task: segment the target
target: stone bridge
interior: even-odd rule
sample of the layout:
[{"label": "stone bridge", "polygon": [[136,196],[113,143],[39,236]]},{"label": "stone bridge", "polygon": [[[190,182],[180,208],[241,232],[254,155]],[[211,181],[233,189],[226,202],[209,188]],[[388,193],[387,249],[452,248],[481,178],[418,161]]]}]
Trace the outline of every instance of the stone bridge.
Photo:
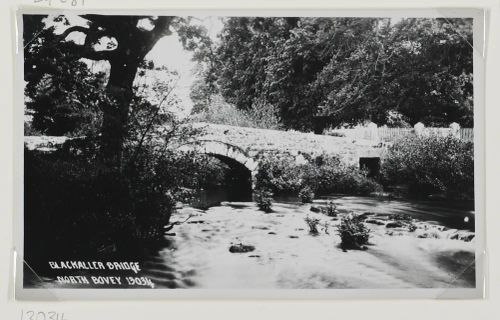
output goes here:
[{"label": "stone bridge", "polygon": [[[291,155],[298,164],[306,162],[306,157],[314,157],[324,154],[336,156],[347,165],[366,166],[371,172],[378,171],[380,157],[386,148],[383,144],[373,140],[358,139],[325,135],[319,135],[294,131],[282,131],[203,123],[194,123],[195,127],[203,129],[204,134],[197,138],[198,143],[181,147],[180,150],[194,150],[215,157],[230,167],[235,180],[234,186],[251,189],[260,161],[266,154]],[[56,146],[64,143],[69,138],[63,137],[50,137],[41,136],[37,137],[25,137],[25,145],[30,149],[36,149],[47,151],[55,150]]]},{"label": "stone bridge", "polygon": [[224,125],[203,123],[196,123],[195,127],[202,128],[205,133],[198,140],[199,146],[195,147],[199,152],[214,156],[230,166],[242,165],[250,172],[253,179],[261,158],[267,154],[288,154],[295,158],[297,163],[305,163],[305,155],[314,157],[324,154],[339,157],[345,164],[360,166],[378,163],[385,147],[380,143],[370,140],[355,139],[294,131],[286,131],[240,127]]}]

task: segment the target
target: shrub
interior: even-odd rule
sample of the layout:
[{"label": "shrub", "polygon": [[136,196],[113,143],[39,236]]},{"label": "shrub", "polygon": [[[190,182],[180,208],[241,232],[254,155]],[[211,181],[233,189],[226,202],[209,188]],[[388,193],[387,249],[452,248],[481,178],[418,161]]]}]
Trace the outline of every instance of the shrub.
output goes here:
[{"label": "shrub", "polygon": [[381,186],[357,168],[343,164],[339,158],[324,155],[314,158],[309,158],[307,164],[297,164],[292,156],[287,156],[267,155],[261,160],[256,177],[256,187],[270,190],[276,195],[280,195],[284,194],[297,196],[306,202],[310,202],[308,198],[314,198],[314,195],[325,195],[335,193],[362,195],[368,195],[373,192],[381,190]]},{"label": "shrub", "polygon": [[254,191],[254,199],[259,209],[265,212],[271,212],[273,197],[273,193],[270,191],[262,189]]},{"label": "shrub", "polygon": [[320,221],[319,220],[314,218],[306,217],[304,220],[308,226],[309,228],[309,233],[313,235],[318,235],[319,233],[318,229],[317,228]]},{"label": "shrub", "polygon": [[[25,220],[25,254],[32,259],[49,252],[57,252],[62,255],[80,256],[91,255],[105,247],[132,251],[131,245],[140,248],[141,241],[149,241],[162,238],[165,226],[169,224],[171,215],[175,212],[175,202],[188,200],[197,189],[209,187],[220,180],[211,163],[206,163],[198,156],[162,150],[162,155],[152,147],[145,146],[132,165],[124,166],[121,172],[100,166],[96,154],[97,144],[90,140],[72,140],[60,149],[51,153],[25,150],[24,216]],[[131,150],[125,147],[123,159],[129,159]],[[205,178],[208,169],[210,179]]]},{"label": "shrub", "polygon": [[297,195],[297,194],[302,186],[301,181],[300,167],[294,161],[293,157],[285,155],[281,156],[275,155],[267,155],[260,162],[256,177],[256,189],[263,189],[271,191],[275,195],[291,195],[289,194]]},{"label": "shrub", "polygon": [[413,223],[411,221],[408,225],[408,230],[409,232],[413,232],[417,230],[417,226]]},{"label": "shrub", "polygon": [[429,136],[409,136],[396,141],[383,159],[381,169],[381,182],[386,185],[396,185],[401,184],[408,185],[411,193],[419,195],[426,195],[434,193],[443,193],[447,198],[474,199],[474,156],[473,143],[463,141],[450,135],[445,137],[431,135]]},{"label": "shrub", "polygon": [[337,228],[337,232],[341,239],[341,247],[344,249],[363,249],[363,245],[364,245],[368,242],[370,235],[370,230],[365,226],[360,217],[356,216],[346,216],[342,218],[340,225]]},{"label": "shrub", "polygon": [[318,157],[302,168],[302,175],[303,183],[310,186],[316,194],[323,195],[335,193],[361,195],[368,195],[373,192],[380,191],[382,187],[372,179],[367,177],[365,173],[356,167],[344,165],[341,160],[336,157],[323,155]]},{"label": "shrub", "polygon": [[323,212],[323,209],[322,211],[323,213],[330,217],[336,217],[338,214],[338,212],[336,204],[332,201],[328,201],[326,206]]},{"label": "shrub", "polygon": [[305,186],[300,190],[298,195],[302,203],[312,203],[314,198],[314,193],[310,186]]}]

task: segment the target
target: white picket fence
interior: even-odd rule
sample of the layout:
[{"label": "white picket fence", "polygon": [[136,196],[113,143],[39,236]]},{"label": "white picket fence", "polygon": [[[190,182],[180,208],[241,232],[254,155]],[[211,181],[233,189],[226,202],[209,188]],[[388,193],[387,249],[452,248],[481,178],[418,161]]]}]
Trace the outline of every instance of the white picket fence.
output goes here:
[{"label": "white picket fence", "polygon": [[327,135],[342,136],[354,139],[360,139],[386,142],[390,142],[409,135],[431,135],[446,136],[451,134],[464,141],[470,142],[474,142],[474,132],[473,128],[462,128],[456,123],[452,123],[448,128],[426,127],[421,123],[417,123],[413,128],[389,128],[385,126],[379,127],[373,123],[371,123],[366,126],[346,129],[333,129],[326,132]]}]

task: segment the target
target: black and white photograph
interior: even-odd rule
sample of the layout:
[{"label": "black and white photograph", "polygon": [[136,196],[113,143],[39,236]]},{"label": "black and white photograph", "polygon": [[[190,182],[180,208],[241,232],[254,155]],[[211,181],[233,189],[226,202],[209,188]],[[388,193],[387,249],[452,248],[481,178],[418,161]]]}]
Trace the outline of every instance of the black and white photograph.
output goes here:
[{"label": "black and white photograph", "polygon": [[477,293],[482,281],[478,253],[482,249],[481,187],[480,120],[478,116],[475,18],[471,16],[417,16],[410,10],[379,15],[265,15],[221,15],[210,11],[186,15],[135,13],[45,11],[19,14],[20,82],[24,135],[17,143],[25,148],[19,160],[22,174],[19,220],[22,246],[20,288],[33,290],[76,289],[81,292],[99,289],[126,289],[132,297],[138,288],[175,294],[200,290],[272,290],[279,297],[277,289],[333,291],[339,297],[357,297],[352,289],[370,290],[375,298],[379,289],[398,289],[395,299],[415,290],[470,290]]}]

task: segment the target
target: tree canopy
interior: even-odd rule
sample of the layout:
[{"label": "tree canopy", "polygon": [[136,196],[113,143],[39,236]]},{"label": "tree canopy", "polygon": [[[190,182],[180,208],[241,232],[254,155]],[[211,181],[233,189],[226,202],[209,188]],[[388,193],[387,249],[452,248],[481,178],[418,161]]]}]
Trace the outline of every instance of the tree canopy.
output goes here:
[{"label": "tree canopy", "polygon": [[411,124],[421,121],[430,126],[447,126],[452,122],[457,122],[463,126],[473,126],[473,74],[472,19],[440,19],[414,18],[395,21],[388,18],[246,18],[227,18],[218,42],[213,46],[212,67],[205,77],[205,83],[211,85],[203,87],[198,83],[199,92],[213,87],[212,93],[220,93],[228,102],[244,110],[272,105],[285,127],[303,130],[310,130],[316,127],[351,125],[366,121],[373,121],[380,125],[393,125],[395,116],[401,122]]},{"label": "tree canopy", "polygon": [[[146,56],[161,37],[171,34],[170,27],[180,25],[186,20],[182,18],[167,16],[154,17],[150,16],[109,16],[89,14],[77,16],[81,20],[79,24],[72,23],[64,14],[53,19],[63,24],[65,28],[61,33],[56,33],[55,27],[48,27],[42,22],[49,17],[23,15],[25,30],[24,36],[25,68],[27,107],[34,111],[34,126],[48,134],[66,134],[78,127],[86,110],[96,107],[101,114],[99,127],[100,139],[100,158],[110,167],[120,167],[124,141],[127,134],[130,110],[134,97],[134,90],[133,86],[136,75]],[[82,59],[109,62],[109,73],[106,78],[98,74],[94,74],[87,69]],[[75,33],[84,34],[83,42],[73,41],[69,37]]]}]

